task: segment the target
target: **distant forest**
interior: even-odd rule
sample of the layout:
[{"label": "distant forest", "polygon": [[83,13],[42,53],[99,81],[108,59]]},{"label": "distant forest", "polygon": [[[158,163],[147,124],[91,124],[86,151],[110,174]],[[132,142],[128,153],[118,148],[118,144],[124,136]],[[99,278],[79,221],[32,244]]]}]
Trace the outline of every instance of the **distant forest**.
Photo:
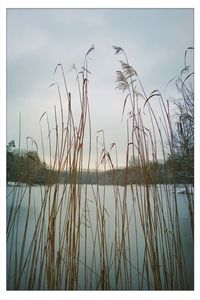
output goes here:
[{"label": "distant forest", "polygon": [[[165,162],[153,161],[149,162],[148,166],[142,165],[137,159],[134,163],[132,159],[127,168],[112,169],[104,171],[87,170],[77,171],[73,176],[73,183],[74,181],[74,175],[76,179],[75,182],[85,184],[115,185],[136,184],[142,184],[147,183],[147,177],[149,184],[160,183],[171,183],[175,182],[180,183],[189,183],[193,184],[194,178],[194,167],[190,160],[179,155],[173,158],[169,156]],[[15,146],[15,141],[10,141],[7,146],[7,183],[11,182],[24,183],[32,185],[40,185],[62,183],[70,184],[72,176],[72,170],[64,170],[58,171],[54,168],[50,169],[48,165],[40,159],[36,151],[18,151]]]}]

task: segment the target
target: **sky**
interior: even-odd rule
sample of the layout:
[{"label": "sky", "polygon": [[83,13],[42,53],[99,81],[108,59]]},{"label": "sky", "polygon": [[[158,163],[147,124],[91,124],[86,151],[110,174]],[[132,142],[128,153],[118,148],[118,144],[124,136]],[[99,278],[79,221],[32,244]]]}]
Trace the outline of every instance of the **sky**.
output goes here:
[{"label": "sky", "polygon": [[[137,72],[148,96],[155,89],[160,90],[163,95],[167,97],[173,97],[174,89],[169,90],[165,94],[165,88],[170,79],[179,74],[184,66],[184,53],[187,48],[193,46],[194,41],[193,14],[193,9],[58,9],[18,9],[7,9],[7,142],[14,140],[18,147],[19,127],[19,117],[21,113],[21,148],[26,148],[26,136],[32,136],[40,145],[39,121],[42,114],[47,110],[53,128],[53,105],[59,105],[57,94],[55,88],[47,88],[54,82],[61,79],[58,71],[54,76],[54,69],[59,62],[63,64],[69,90],[72,94],[73,108],[75,116],[78,120],[79,102],[77,91],[76,74],[70,69],[74,63],[80,69],[87,51],[94,43],[95,49],[89,54],[88,67],[91,73],[89,80],[89,96],[92,130],[92,148],[95,153],[96,134],[100,130],[104,130],[107,149],[113,142],[118,145],[119,166],[123,166],[125,162],[125,154],[127,142],[126,137],[126,117],[128,113],[128,107],[122,122],[122,115],[124,96],[116,87],[116,72],[120,67],[119,60],[124,57],[114,55],[113,45],[122,47],[127,53],[130,63]],[[92,153],[91,168],[95,166],[95,154]]]}]

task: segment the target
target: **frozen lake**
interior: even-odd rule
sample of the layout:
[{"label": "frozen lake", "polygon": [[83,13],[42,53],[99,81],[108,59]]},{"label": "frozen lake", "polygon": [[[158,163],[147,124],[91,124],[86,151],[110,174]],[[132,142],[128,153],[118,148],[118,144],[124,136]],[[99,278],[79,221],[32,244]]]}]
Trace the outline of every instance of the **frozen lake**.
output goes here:
[{"label": "frozen lake", "polygon": [[[37,289],[41,290],[54,289],[68,289],[91,290],[101,289],[124,290],[153,290],[159,287],[163,289],[193,289],[194,283],[194,250],[187,196],[182,193],[178,193],[181,187],[175,191],[172,186],[161,185],[145,187],[136,185],[123,187],[113,186],[81,185],[70,188],[67,184],[57,186],[35,186],[7,187],[7,219],[8,229],[7,252],[7,289]],[[72,268],[76,275],[71,284]],[[76,209],[71,199],[76,199]],[[53,205],[55,209],[52,218],[52,209]],[[54,240],[50,237],[54,231]],[[73,224],[69,223],[73,218]],[[174,232],[172,228],[172,222],[174,226]],[[152,238],[151,234],[152,230],[154,234]],[[49,222],[50,216],[53,221]]]}]

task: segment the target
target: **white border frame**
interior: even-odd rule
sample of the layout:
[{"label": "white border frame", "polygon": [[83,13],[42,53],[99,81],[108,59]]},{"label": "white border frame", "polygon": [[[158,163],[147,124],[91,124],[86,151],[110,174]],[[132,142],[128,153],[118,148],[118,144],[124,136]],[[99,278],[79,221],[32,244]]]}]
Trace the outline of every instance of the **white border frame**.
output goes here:
[{"label": "white border frame", "polygon": [[200,153],[199,137],[195,133],[195,290],[193,291],[109,291],[20,291],[7,291],[6,288],[6,201],[6,124],[6,9],[9,8],[194,8],[194,16],[195,26],[194,30],[195,42],[195,132],[200,133],[199,115],[200,111],[199,108],[200,96],[199,92],[200,80],[199,76],[200,70],[199,56],[200,50],[200,0],[152,0],[154,1],[146,0],[125,0],[121,1],[117,0],[85,0],[51,1],[45,0],[41,1],[35,0],[36,1],[28,0],[21,1],[15,0],[0,0],[0,79],[0,168],[0,236],[1,240],[0,251],[0,300],[7,300],[16,299],[25,300],[38,298],[38,300],[47,299],[66,299],[75,300],[79,299],[83,300],[98,299],[122,299],[124,296],[127,299],[145,300],[166,299],[187,300],[185,299],[196,300],[200,300],[200,278],[199,274],[200,266],[200,221],[200,200],[198,199],[200,187],[200,181],[198,167],[197,168],[198,156]]}]

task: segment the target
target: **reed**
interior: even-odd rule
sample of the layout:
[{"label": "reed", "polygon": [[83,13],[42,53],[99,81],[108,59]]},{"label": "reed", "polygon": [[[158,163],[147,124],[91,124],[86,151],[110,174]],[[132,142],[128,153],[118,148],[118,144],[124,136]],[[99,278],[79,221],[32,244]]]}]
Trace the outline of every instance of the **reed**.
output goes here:
[{"label": "reed", "polygon": [[[137,289],[144,290],[180,290],[190,289],[181,235],[178,201],[177,199],[176,166],[173,164],[173,185],[168,184],[169,170],[165,163],[163,173],[164,182],[161,190],[159,183],[159,172],[158,143],[161,147],[164,163],[167,159],[166,140],[171,155],[174,156],[174,137],[169,102],[164,100],[160,92],[156,90],[147,96],[138,74],[129,63],[127,55],[121,47],[114,47],[115,54],[125,57],[120,62],[121,69],[117,73],[117,87],[126,93],[122,110],[122,118],[128,108],[130,116],[127,120],[127,142],[125,171],[119,176],[117,144],[113,143],[107,147],[104,131],[98,131],[96,139],[96,184],[82,184],[82,175],[85,170],[83,160],[86,150],[88,159],[86,171],[89,179],[90,172],[92,124],[91,126],[88,90],[89,74],[87,58],[94,49],[93,45],[87,52],[80,72],[74,67],[77,77],[77,87],[79,92],[80,112],[78,122],[75,121],[72,106],[73,98],[68,89],[67,82],[62,64],[58,64],[54,73],[60,72],[63,81],[54,83],[48,88],[57,90],[59,105],[54,107],[54,124],[52,128],[47,112],[43,113],[39,121],[41,141],[37,142],[29,137],[26,142],[33,144],[37,152],[40,143],[43,161],[49,165],[48,179],[45,185],[37,186],[37,199],[34,201],[32,180],[31,175],[26,186],[20,177],[8,196],[12,204],[7,217],[7,288],[29,290],[112,290],[116,289],[127,290]],[[193,200],[188,192],[187,198],[192,230],[194,225],[193,214]],[[107,170],[112,176],[112,199],[109,195],[106,178]],[[69,174],[70,182],[59,183],[63,172]],[[153,104],[155,100],[159,103],[161,116],[156,115]],[[130,182],[130,174],[134,175],[134,167],[137,171],[137,180],[134,184]],[[100,186],[100,165],[104,172],[104,185]],[[108,201],[113,203],[113,210],[108,210]],[[152,161],[156,167],[152,176],[151,169]],[[110,223],[114,221],[114,232],[110,228]],[[28,205],[24,211],[23,205],[27,200]],[[130,166],[131,157],[133,162],[132,170]],[[89,141],[85,143],[86,135]],[[49,162],[44,160],[49,156]],[[47,150],[44,145],[49,145]]]}]

